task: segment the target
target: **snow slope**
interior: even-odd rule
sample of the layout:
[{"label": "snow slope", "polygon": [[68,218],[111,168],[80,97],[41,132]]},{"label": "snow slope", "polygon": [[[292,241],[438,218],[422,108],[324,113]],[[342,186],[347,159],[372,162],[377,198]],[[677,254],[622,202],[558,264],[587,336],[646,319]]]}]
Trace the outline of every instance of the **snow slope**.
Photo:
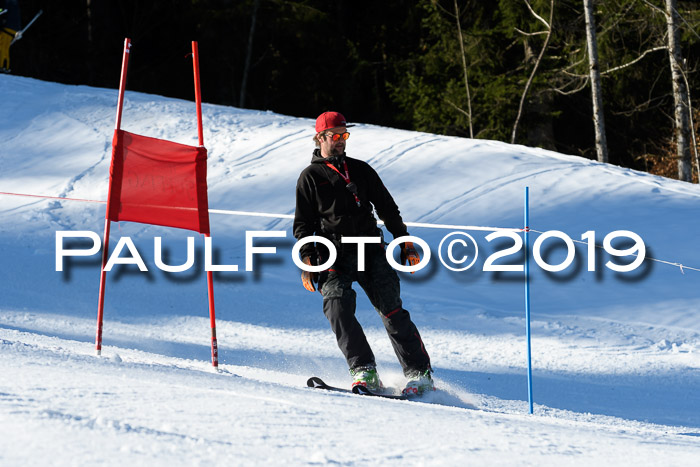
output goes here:
[{"label": "snow slope", "polygon": [[[553,152],[490,141],[461,139],[359,124],[348,142],[348,155],[369,161],[380,174],[409,222],[521,228],[524,187],[530,187],[530,227],[541,232],[561,230],[575,240],[592,230],[599,245],[610,231],[629,230],[643,237],[650,259],[634,272],[617,273],[605,267],[605,262],[626,263],[597,248],[595,270],[589,273],[587,245],[576,244],[573,265],[559,273],[549,273],[533,263],[531,285],[535,414],[527,415],[523,273],[483,272],[486,257],[513,244],[509,239],[486,241],[487,231],[469,231],[481,248],[476,265],[467,272],[451,272],[437,258],[439,240],[454,230],[414,227],[409,230],[429,243],[434,257],[427,268],[413,275],[402,273],[404,304],[416,321],[433,361],[439,391],[418,402],[371,399],[304,388],[307,377],[316,375],[335,385],[348,385],[347,371],[321,310],[321,296],[304,291],[291,258],[291,220],[280,218],[210,214],[217,263],[239,265],[239,272],[215,273],[220,372],[211,370],[202,238],[190,232],[131,223],[112,225],[112,248],[120,236],[132,237],[150,271],[122,265],[108,274],[102,358],[93,356],[99,273],[99,256],[66,259],[64,273],[55,271],[55,231],[88,230],[102,234],[105,204],[0,194],[0,464],[103,465],[198,465],[355,464],[370,465],[559,464],[690,465],[700,457],[700,294],[700,253],[695,241],[700,223],[700,187]],[[0,192],[102,201],[106,199],[117,91],[55,84],[6,75],[0,76]],[[311,158],[313,120],[204,104],[210,209],[293,214],[295,179]],[[193,103],[127,91],[123,129],[188,144],[197,144]],[[388,386],[400,388],[404,381],[379,319],[362,293],[358,293],[358,316],[377,355],[380,375]],[[165,274],[154,266],[153,237],[162,235],[169,264],[185,262],[185,237],[196,236],[197,260],[192,271]],[[277,254],[259,257],[254,272],[245,272],[245,231],[282,230],[287,238],[256,242],[277,248]],[[551,265],[567,256],[562,241],[550,240],[541,251]],[[522,264],[523,256],[515,253],[500,262]]]}]

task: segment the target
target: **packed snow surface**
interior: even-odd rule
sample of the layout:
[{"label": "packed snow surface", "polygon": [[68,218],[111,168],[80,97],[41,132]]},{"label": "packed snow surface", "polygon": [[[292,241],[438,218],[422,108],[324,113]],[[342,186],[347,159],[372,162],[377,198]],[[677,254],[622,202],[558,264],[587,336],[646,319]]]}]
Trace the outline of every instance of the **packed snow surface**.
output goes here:
[{"label": "packed snow surface", "polygon": [[[503,253],[495,265],[524,265],[525,254],[511,234],[472,229],[412,227],[408,230],[428,243],[433,257],[426,268],[413,275],[401,271],[403,301],[419,328],[433,364],[438,390],[417,401],[395,401],[305,388],[307,378],[315,375],[336,386],[349,386],[347,368],[321,310],[321,296],[304,290],[291,256],[295,182],[313,152],[313,120],[207,104],[203,106],[214,261],[220,265],[238,265],[238,272],[215,272],[216,319],[220,366],[212,369],[203,237],[195,232],[126,222],[111,225],[111,248],[121,237],[131,238],[149,271],[120,264],[107,274],[103,351],[98,358],[94,349],[101,255],[64,257],[62,273],[56,270],[56,231],[103,232],[117,92],[4,75],[0,77],[0,259],[0,465],[479,465],[695,465],[700,457],[700,253],[696,242],[700,223],[700,187],[550,151],[490,141],[464,139],[357,124],[348,142],[347,155],[368,161],[385,181],[408,223],[523,228],[525,186],[530,193],[530,282],[534,415],[528,413],[524,272],[485,272],[489,257]],[[122,129],[144,135],[194,145],[198,144],[194,103],[127,91]],[[398,391],[405,381],[378,316],[359,289],[357,313],[378,359],[378,368],[385,385]],[[440,262],[439,242],[452,232],[468,232],[480,247],[475,265],[465,271],[452,271]],[[195,266],[182,273],[165,273],[154,262],[154,237],[163,237],[163,261],[174,266],[187,261],[186,237],[195,237]],[[282,231],[285,238],[255,238],[255,246],[276,247],[276,254],[257,254],[251,271],[246,271],[246,231]],[[643,241],[646,260],[630,272],[616,272],[609,266],[631,264],[635,256],[617,257],[612,252],[641,246],[623,231],[636,233]],[[91,240],[64,240],[66,249],[88,249]],[[474,251],[456,243],[451,256],[473,258]],[[225,214],[225,210],[274,214],[278,217]],[[562,271],[546,271],[543,266],[568,263]]]}]

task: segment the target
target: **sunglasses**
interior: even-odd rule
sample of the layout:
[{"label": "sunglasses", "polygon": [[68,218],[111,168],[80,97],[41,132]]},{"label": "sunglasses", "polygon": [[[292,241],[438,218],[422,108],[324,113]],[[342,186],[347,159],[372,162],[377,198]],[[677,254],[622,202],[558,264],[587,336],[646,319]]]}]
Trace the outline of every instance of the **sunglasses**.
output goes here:
[{"label": "sunglasses", "polygon": [[346,132],[342,133],[335,133],[331,135],[332,141],[335,142],[339,141],[342,137],[343,140],[347,140],[349,138],[350,134],[349,132]]}]

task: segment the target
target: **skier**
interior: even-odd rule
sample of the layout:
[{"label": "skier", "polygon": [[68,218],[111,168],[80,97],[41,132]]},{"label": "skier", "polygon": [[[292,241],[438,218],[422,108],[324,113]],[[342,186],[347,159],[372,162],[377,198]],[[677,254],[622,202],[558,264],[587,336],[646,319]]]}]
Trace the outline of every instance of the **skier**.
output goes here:
[{"label": "skier", "polygon": [[9,51],[12,44],[23,37],[24,32],[40,17],[44,10],[40,10],[24,28],[21,27],[21,20],[18,0],[0,0],[0,72],[10,73],[10,56]]},{"label": "skier", "polygon": [[17,32],[21,27],[21,22],[19,8],[17,0],[0,0],[0,71],[5,72],[10,72],[10,66],[9,48]]},{"label": "skier", "polygon": [[[318,274],[302,271],[303,287],[312,292],[316,291],[315,281],[323,298],[323,311],[329,322],[349,366],[354,386],[360,385],[374,391],[383,387],[376,370],[375,358],[360,324],[355,317],[356,294],[352,287],[353,282],[358,282],[381,317],[404,373],[408,380],[403,393],[409,395],[421,394],[434,389],[430,360],[418,331],[409,314],[402,306],[398,274],[387,262],[383,244],[371,243],[362,245],[340,241],[344,237],[378,237],[382,235],[373,212],[373,208],[395,239],[408,234],[397,206],[376,172],[365,162],[346,156],[345,151],[349,127],[343,115],[337,112],[324,112],[316,120],[314,141],[316,145],[310,165],[301,173],[296,186],[296,210],[293,228],[295,238],[300,239],[313,235],[319,235],[332,241],[338,254],[336,261],[330,268]],[[300,250],[302,261],[309,265],[323,264],[328,257],[328,250],[321,244],[306,243]],[[420,259],[411,241],[401,245],[401,263],[418,264]],[[358,248],[364,248],[364,271],[358,271]]]}]

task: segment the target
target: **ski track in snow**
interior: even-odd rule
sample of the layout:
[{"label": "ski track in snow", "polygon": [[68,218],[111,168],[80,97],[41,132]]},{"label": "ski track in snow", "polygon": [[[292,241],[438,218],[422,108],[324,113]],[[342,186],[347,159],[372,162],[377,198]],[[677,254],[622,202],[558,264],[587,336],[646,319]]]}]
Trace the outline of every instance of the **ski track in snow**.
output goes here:
[{"label": "ski track in snow", "polygon": [[[496,451],[518,463],[532,463],[534,458],[557,462],[573,456],[581,460],[649,464],[662,450],[664,462],[682,461],[698,453],[697,431],[583,413],[579,414],[538,406],[536,417],[522,415],[523,404],[481,400],[481,411],[426,403],[364,399],[352,395],[327,393],[302,387],[302,379],[297,384],[274,382],[279,375],[247,367],[223,365],[223,373],[214,373],[205,363],[123,348],[107,347],[103,358],[92,357],[92,344],[2,329],[0,341],[3,368],[10,359],[14,390],[0,389],[0,412],[9,427],[25,427],[8,438],[22,441],[36,456],[51,455],[54,442],[83,460],[111,464],[126,457],[164,464],[185,458],[199,462],[234,463],[243,456],[247,462],[274,463],[283,458],[292,464],[335,463],[427,464],[460,462],[466,460],[494,462],[488,451]],[[403,429],[395,421],[429,416],[438,416],[441,422],[431,426],[431,434],[406,446],[404,437],[383,439],[380,449],[363,449],[358,461],[357,445],[373,446],[378,433]],[[359,416],[372,418],[373,429],[347,434],[346,423]],[[28,427],[52,433],[51,444],[23,434]],[[90,452],[84,445],[99,441],[104,448],[99,454]],[[519,437],[528,438],[529,451],[523,459]],[[50,380],[40,376],[48,364],[52,368]],[[70,465],[73,461],[57,457],[57,465]],[[3,458],[10,463],[23,457],[10,455]],[[372,417],[379,410],[382,417]]]},{"label": "ski track in snow", "polygon": [[[528,416],[522,278],[506,274],[448,273],[435,264],[414,276],[402,275],[402,295],[431,354],[438,390],[419,401],[380,400],[305,388],[306,378],[315,375],[334,385],[348,386],[348,372],[321,310],[320,295],[304,292],[291,259],[291,220],[211,215],[218,261],[244,265],[244,230],[286,230],[276,258],[262,258],[255,273],[217,273],[215,288],[220,367],[216,372],[210,365],[210,332],[201,259],[183,276],[124,267],[108,275],[102,358],[93,355],[99,258],[71,258],[64,274],[54,272],[55,230],[91,230],[102,234],[104,205],[0,196],[0,256],[4,260],[0,313],[0,465],[200,465],[470,465],[693,465],[700,456],[700,331],[697,318],[699,273],[657,264],[630,278],[604,270],[587,274],[585,248],[577,251],[576,270],[563,277],[532,271],[534,415]],[[533,218],[538,225],[568,231],[574,239],[587,230],[639,229],[651,253],[692,265],[700,265],[700,254],[692,234],[700,225],[696,209],[699,187],[549,151],[491,141],[469,140],[357,124],[348,143],[348,154],[367,161],[380,173],[408,221],[507,226],[521,225],[523,187],[531,186]],[[8,112],[0,116],[0,191],[105,200],[117,91],[56,84],[0,75],[0,86]],[[204,104],[210,208],[292,214],[294,184],[312,155],[313,120]],[[197,145],[194,103],[127,91],[123,128],[130,132]],[[357,315],[375,352],[383,382],[398,391],[405,381],[377,315],[359,291]],[[113,225],[113,237],[131,235],[150,268],[153,264],[153,236],[162,235],[172,263],[184,262],[183,238],[191,233],[129,223]],[[415,229],[432,244],[446,233]]]}]

